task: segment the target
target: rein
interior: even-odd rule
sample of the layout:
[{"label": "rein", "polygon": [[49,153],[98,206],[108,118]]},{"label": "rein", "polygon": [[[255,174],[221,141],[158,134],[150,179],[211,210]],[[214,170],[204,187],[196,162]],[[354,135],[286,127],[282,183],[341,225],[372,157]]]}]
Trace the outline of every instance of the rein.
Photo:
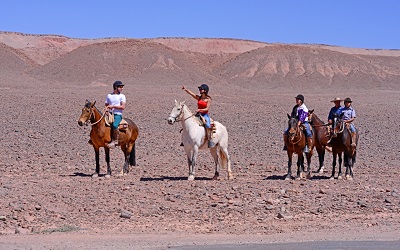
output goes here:
[{"label": "rein", "polygon": [[[301,141],[302,137],[302,133],[300,130],[299,140],[295,142],[293,142],[292,138],[290,138],[291,142],[293,145],[299,143]],[[296,135],[297,135],[300,129],[299,130],[299,126],[297,126],[296,129]],[[294,137],[293,138],[294,140]]]},{"label": "rein", "polygon": [[180,119],[176,119],[183,113],[184,105],[182,105],[181,110],[181,112],[174,118],[176,122],[185,121],[194,116],[193,112],[189,117],[182,119],[184,120]]},{"label": "rein", "polygon": [[93,108],[95,108],[94,106],[92,109],[91,107],[91,112],[89,118],[87,122],[92,126],[95,125],[101,121],[104,117],[105,116],[107,107],[105,107],[102,115],[99,120],[93,123],[90,121],[90,119],[94,113]]}]

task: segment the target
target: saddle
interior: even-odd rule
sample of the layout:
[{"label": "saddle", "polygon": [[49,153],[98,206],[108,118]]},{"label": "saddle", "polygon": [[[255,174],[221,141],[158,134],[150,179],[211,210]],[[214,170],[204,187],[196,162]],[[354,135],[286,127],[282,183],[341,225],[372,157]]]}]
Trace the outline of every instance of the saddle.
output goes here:
[{"label": "saddle", "polygon": [[[205,118],[199,114],[196,114],[197,119],[198,118],[197,120],[199,124],[199,126],[201,126],[205,128],[206,122]],[[216,132],[216,127],[213,119],[210,116],[210,125],[214,134],[215,130]]]},{"label": "saddle", "polygon": [[[112,113],[108,112],[105,115],[105,120],[106,126],[110,127],[111,125],[114,121],[114,115]],[[126,120],[124,119],[122,119],[118,127],[118,128],[120,131],[124,131],[128,128],[128,124]]]}]

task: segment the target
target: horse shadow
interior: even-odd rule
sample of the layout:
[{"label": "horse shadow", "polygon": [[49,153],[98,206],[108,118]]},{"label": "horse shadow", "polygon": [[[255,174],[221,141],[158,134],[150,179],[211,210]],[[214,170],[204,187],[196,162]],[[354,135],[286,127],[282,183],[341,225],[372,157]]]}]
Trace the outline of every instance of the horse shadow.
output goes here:
[{"label": "horse shadow", "polygon": [[[91,178],[93,174],[87,174],[79,172],[76,172],[67,176],[72,177],[84,177],[88,178],[89,177]],[[104,174],[99,174],[99,177],[103,177],[106,175]]]},{"label": "horse shadow", "polygon": [[[265,180],[285,180],[286,176],[287,175],[270,175],[272,176],[267,176],[267,177],[263,179]],[[308,180],[325,180],[330,179],[330,177],[321,175],[312,175],[310,179]]]},{"label": "horse shadow", "polygon": [[[159,177],[142,177],[141,176],[140,181],[166,181],[164,180],[173,181],[184,181],[188,179],[187,177],[174,177],[166,176],[163,176]],[[204,177],[196,177],[195,180],[203,180],[208,181],[212,180],[212,178]]]}]

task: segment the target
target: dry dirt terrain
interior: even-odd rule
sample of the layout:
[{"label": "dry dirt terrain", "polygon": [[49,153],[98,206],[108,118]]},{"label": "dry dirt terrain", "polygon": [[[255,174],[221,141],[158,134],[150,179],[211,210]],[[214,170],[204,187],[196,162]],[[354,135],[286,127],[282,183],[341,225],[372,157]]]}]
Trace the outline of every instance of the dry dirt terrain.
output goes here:
[{"label": "dry dirt terrain", "polygon": [[[1,165],[0,184],[0,249],[7,249],[125,249],[159,249],[182,245],[207,245],[227,243],[261,243],[325,240],[400,240],[400,203],[398,113],[400,97],[400,51],[351,49],[319,45],[286,45],[224,39],[122,39],[81,40],[57,36],[39,36],[2,32],[0,36],[0,89],[2,112],[0,132]],[[283,149],[282,133],[287,123],[287,117],[299,93],[304,94],[306,105],[325,121],[334,97],[351,97],[357,113],[356,126],[361,134],[353,180],[330,179],[332,154],[326,153],[324,173],[314,173],[310,180],[283,180],[287,170],[287,156]],[[127,107],[124,114],[136,122],[140,130],[136,146],[137,166],[131,166],[129,176],[105,178],[106,168],[103,148],[101,152],[101,177],[92,178],[95,168],[94,150],[88,143],[90,126],[79,127],[77,121],[86,99],[96,102],[97,107],[102,108],[107,93],[112,91],[112,83],[117,79],[124,82]],[[191,111],[197,107],[195,101],[180,89],[183,84],[195,92],[201,83],[208,83],[213,101],[211,116],[226,126],[229,133],[229,147],[234,177],[231,181],[227,180],[226,169],[222,170],[219,181],[211,181],[214,171],[211,155],[205,150],[199,154],[195,181],[188,181],[185,151],[180,146],[180,124],[168,125],[166,120],[176,100],[186,100]],[[111,163],[115,174],[121,169],[124,157],[118,148],[111,151]],[[312,160],[313,171],[319,167],[316,153]]]}]

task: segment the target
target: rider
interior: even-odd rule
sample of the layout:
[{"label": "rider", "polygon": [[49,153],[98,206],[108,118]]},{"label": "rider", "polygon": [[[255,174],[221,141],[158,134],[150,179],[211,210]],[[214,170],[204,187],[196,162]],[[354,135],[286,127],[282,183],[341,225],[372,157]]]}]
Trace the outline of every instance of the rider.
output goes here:
[{"label": "rider", "polygon": [[353,121],[354,121],[356,117],[356,113],[354,108],[351,106],[352,102],[353,101],[349,98],[345,98],[344,101],[344,105],[345,105],[341,110],[341,114],[343,114],[343,118],[342,116],[343,121],[347,124],[349,124],[349,128],[351,133],[351,138],[352,142],[351,146],[354,147],[356,147],[356,129],[354,125],[353,126]]},{"label": "rider", "polygon": [[[342,108],[340,104],[341,104],[342,99],[337,97],[338,98],[334,98],[331,102],[335,103],[334,104],[334,105],[330,110],[330,111],[328,115],[328,124],[332,124],[333,123],[333,119],[335,114],[340,114]],[[330,139],[328,142],[328,150],[332,151],[331,150]]]},{"label": "rider", "polygon": [[106,145],[110,148],[115,148],[115,146],[118,146],[119,132],[119,131],[118,127],[122,119],[123,110],[125,109],[126,105],[126,99],[125,95],[120,92],[123,90],[124,84],[120,81],[115,81],[113,85],[113,92],[107,95],[105,103],[105,105],[112,113],[114,117],[114,122],[112,123],[111,130],[111,142]]},{"label": "rider", "polygon": [[197,104],[198,107],[196,111],[199,114],[204,118],[206,122],[205,127],[207,132],[208,146],[210,148],[215,146],[215,145],[212,141],[212,133],[213,133],[210,121],[209,112],[211,104],[211,98],[208,94],[209,90],[209,88],[207,84],[201,84],[198,88],[200,92],[200,96],[195,94],[184,86],[181,88],[185,91],[195,99],[198,101]]},{"label": "rider", "polygon": [[[298,126],[303,125],[305,129],[305,133],[307,141],[306,146],[303,151],[307,153],[312,149],[313,145],[312,139],[312,135],[309,122],[308,121],[308,109],[304,103],[304,97],[301,93],[295,97],[296,101],[296,105],[293,107],[291,115],[292,118],[297,118],[298,120]],[[287,150],[287,147],[286,143],[288,135],[289,129],[288,127],[285,131],[283,136],[285,144],[283,150]]]}]

